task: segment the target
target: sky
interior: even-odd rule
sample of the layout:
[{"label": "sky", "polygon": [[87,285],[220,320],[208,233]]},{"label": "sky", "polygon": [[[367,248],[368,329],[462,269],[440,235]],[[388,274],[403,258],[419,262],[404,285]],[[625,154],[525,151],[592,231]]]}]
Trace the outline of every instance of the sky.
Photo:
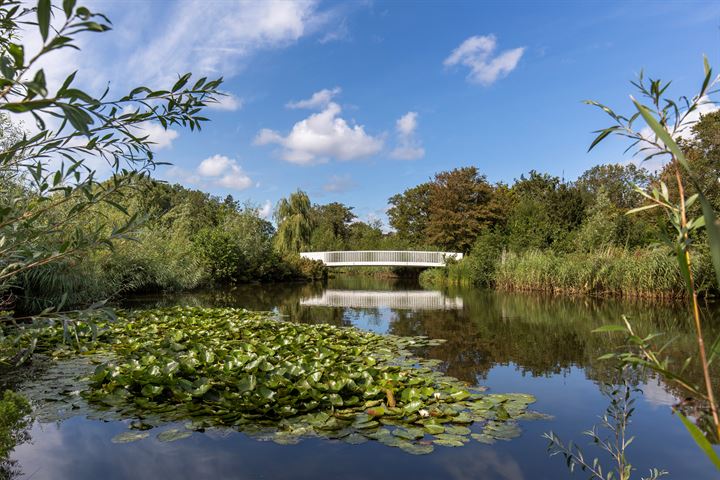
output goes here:
[{"label": "sky", "polygon": [[720,72],[720,1],[579,1],[356,1],[352,2],[296,1],[126,1],[93,1],[86,5],[109,16],[115,28],[106,34],[87,34],[80,39],[81,53],[65,50],[46,61],[45,71],[50,83],[59,81],[76,68],[79,85],[98,94],[108,86],[117,97],[136,86],[168,87],[184,72],[226,79],[221,88],[228,95],[206,113],[211,120],[200,133],[148,125],[158,160],[173,163],[155,172],[163,180],[252,203],[268,216],[279,199],[300,188],[316,203],[341,202],[352,206],[359,219],[386,221],[387,198],[428,180],[437,172],[474,164],[490,182],[510,182],[533,169],[572,180],[596,164],[632,161],[620,139],[610,140],[588,154],[593,131],[610,125],[600,110],[583,104],[586,99],[600,100],[622,112],[631,112],[632,81],[643,68],[647,75],[673,80],[671,95],[693,95],[703,77],[703,54]]}]

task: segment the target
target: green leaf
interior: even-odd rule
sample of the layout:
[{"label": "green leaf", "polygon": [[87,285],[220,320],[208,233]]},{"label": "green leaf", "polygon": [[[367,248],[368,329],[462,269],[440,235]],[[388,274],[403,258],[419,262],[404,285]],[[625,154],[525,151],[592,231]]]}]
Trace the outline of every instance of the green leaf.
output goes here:
[{"label": "green leaf", "polygon": [[676,410],[676,413],[685,427],[688,431],[695,442],[710,460],[714,465],[717,470],[720,470],[720,459],[710,443],[700,429],[680,412]]},{"label": "green leaf", "polygon": [[40,32],[44,43],[46,41],[49,33],[50,22],[51,16],[51,0],[39,0],[37,6],[37,15],[38,27]]},{"label": "green leaf", "polygon": [[74,7],[75,9],[76,0],[63,0],[63,9],[65,14],[68,19],[73,13]]},{"label": "green leaf", "polygon": [[606,325],[592,330],[592,333],[616,332],[627,332],[627,328],[625,326],[617,325]]},{"label": "green leaf", "polygon": [[24,65],[24,46],[20,44],[8,43],[7,50],[13,58],[15,63],[15,69],[22,69]]},{"label": "green leaf", "polygon": [[644,206],[631,209],[624,213],[627,215],[629,215],[643,211],[655,208],[659,206],[658,204],[649,204],[651,205],[646,205]]},{"label": "green leaf", "polygon": [[720,221],[716,216],[712,206],[701,192],[699,198],[701,205],[706,228],[708,235],[708,241],[710,246],[711,258],[716,276],[717,285],[720,289]]},{"label": "green leaf", "polygon": [[609,135],[614,132],[621,128],[618,126],[613,126],[606,129],[602,130],[599,134],[593,141],[589,147],[588,152],[592,150],[592,149]]},{"label": "green leaf", "polygon": [[665,145],[679,162],[687,169],[689,168],[687,161],[681,149],[666,130],[659,123],[646,107],[641,104],[631,96],[632,101],[643,118],[656,135]]}]

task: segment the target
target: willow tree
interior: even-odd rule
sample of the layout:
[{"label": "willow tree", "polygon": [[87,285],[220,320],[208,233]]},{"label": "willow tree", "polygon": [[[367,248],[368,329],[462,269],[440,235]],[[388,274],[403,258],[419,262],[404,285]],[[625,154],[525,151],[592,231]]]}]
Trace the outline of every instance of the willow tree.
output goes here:
[{"label": "willow tree", "polygon": [[287,254],[297,253],[309,247],[312,233],[314,226],[312,207],[309,197],[305,192],[298,190],[286,198],[281,199],[277,207],[275,214],[275,219],[277,223],[277,232],[275,240],[275,247],[280,253]]}]

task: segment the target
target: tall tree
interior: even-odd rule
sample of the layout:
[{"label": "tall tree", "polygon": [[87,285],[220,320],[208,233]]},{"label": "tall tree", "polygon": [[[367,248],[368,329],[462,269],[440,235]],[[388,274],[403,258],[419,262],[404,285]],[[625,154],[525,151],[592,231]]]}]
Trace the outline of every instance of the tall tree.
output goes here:
[{"label": "tall tree", "polygon": [[464,167],[450,171],[438,173],[431,184],[429,195],[429,213],[426,232],[430,243],[445,249],[468,252],[483,228],[494,225],[499,219],[498,211],[493,201],[493,187],[489,184],[484,176],[480,175],[476,167]]},{"label": "tall tree", "polygon": [[329,250],[342,250],[346,247],[350,234],[349,225],[356,217],[352,211],[352,208],[338,202],[333,202],[325,205],[315,205],[312,212],[315,226],[311,238],[311,245],[314,250],[326,251]]},{"label": "tall tree", "polygon": [[401,194],[395,195],[388,200],[391,206],[387,212],[390,225],[395,229],[400,240],[409,244],[409,246],[422,246],[428,243],[426,232],[429,215],[429,204],[431,187],[431,183],[424,183],[406,190]]},{"label": "tall tree", "polygon": [[609,201],[618,208],[625,210],[629,210],[642,204],[642,195],[637,192],[636,187],[646,189],[654,178],[646,169],[638,167],[634,164],[606,164],[592,167],[581,175],[576,182],[577,186],[592,199],[596,199],[602,189]]},{"label": "tall tree", "polygon": [[275,245],[278,251],[285,254],[297,253],[309,247],[314,226],[311,203],[309,197],[305,192],[298,190],[290,195],[287,199],[281,199],[278,205],[275,213],[275,217],[277,224],[277,232],[275,240]]}]

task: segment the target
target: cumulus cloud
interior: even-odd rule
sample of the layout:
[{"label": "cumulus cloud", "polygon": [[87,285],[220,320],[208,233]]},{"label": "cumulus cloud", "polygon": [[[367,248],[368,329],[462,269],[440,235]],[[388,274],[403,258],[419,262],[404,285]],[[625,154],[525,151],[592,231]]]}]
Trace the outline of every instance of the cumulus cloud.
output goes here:
[{"label": "cumulus cloud", "polygon": [[208,108],[219,110],[228,111],[235,111],[241,109],[243,105],[243,100],[232,94],[224,91],[224,95],[218,97],[216,102],[208,103]]},{"label": "cumulus cloud", "polygon": [[390,154],[392,158],[407,160],[412,160],[421,158],[425,155],[425,151],[420,142],[417,138],[415,133],[418,125],[418,112],[408,112],[396,121],[396,128],[398,139],[398,143],[395,149]]},{"label": "cumulus cloud", "polygon": [[323,108],[327,106],[335,96],[337,96],[342,90],[338,87],[331,89],[324,89],[316,92],[308,99],[287,103],[285,107],[292,109],[314,109]]},{"label": "cumulus cloud", "polygon": [[489,86],[499,79],[505,77],[516,68],[525,50],[525,46],[504,51],[495,55],[497,40],[494,34],[485,36],[473,36],[467,39],[444,60],[444,66],[449,67],[460,64],[468,67],[470,71],[467,77],[468,81],[482,85]]},{"label": "cumulus cloud", "polygon": [[276,144],[282,146],[281,158],[289,162],[304,165],[326,162],[330,158],[335,158],[341,160],[351,160],[369,156],[375,154],[383,148],[383,140],[366,133],[363,125],[350,125],[346,120],[339,116],[342,110],[337,103],[329,102],[322,111],[311,115],[295,124],[289,133],[285,136],[274,130],[264,129],[259,132],[254,141],[255,145]]},{"label": "cumulus cloud", "polygon": [[354,188],[356,184],[349,175],[332,175],[327,183],[323,184],[323,190],[327,192],[336,193],[343,193],[348,191]]},{"label": "cumulus cloud", "polygon": [[244,173],[235,160],[223,155],[216,154],[201,161],[197,169],[197,174],[217,186],[238,190],[243,190],[252,186],[252,181],[248,175]]}]

